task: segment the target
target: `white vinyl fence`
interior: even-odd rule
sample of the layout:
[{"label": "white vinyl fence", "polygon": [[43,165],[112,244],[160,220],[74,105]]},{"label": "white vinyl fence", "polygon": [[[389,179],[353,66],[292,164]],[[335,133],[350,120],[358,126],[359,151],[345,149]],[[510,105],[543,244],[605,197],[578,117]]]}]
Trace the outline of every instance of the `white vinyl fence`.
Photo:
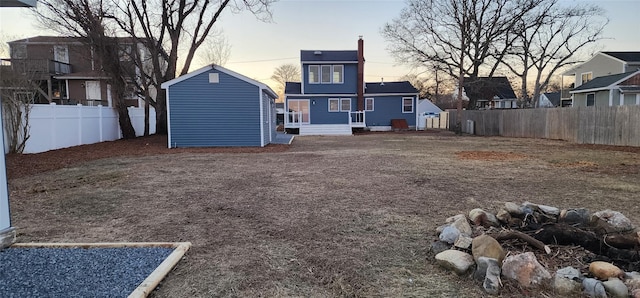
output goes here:
[{"label": "white vinyl fence", "polygon": [[[117,111],[110,107],[97,106],[42,104],[33,104],[29,114],[29,136],[23,153],[36,153],[74,146],[116,140],[121,138]],[[144,108],[129,107],[129,114],[137,136],[144,135]],[[149,134],[155,133],[156,118],[154,109],[150,108],[149,115]],[[5,153],[8,148],[5,144]]]}]

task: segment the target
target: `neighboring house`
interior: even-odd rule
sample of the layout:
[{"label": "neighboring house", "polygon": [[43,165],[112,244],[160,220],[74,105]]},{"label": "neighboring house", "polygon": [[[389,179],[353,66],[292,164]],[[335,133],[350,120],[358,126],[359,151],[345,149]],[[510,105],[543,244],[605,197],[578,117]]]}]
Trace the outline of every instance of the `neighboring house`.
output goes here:
[{"label": "neighboring house", "polygon": [[417,108],[418,92],[408,81],[368,83],[364,81],[364,41],[360,37],[357,51],[329,51],[317,50],[313,51],[301,50],[301,83],[287,82],[285,88],[285,127],[288,131],[298,130],[300,135],[351,135],[354,128],[377,130],[391,130],[393,125],[397,128],[415,128],[417,121]]},{"label": "neighboring house", "polygon": [[[580,64],[565,72],[562,76],[570,76],[574,77],[574,88],[577,88],[596,78],[606,76],[632,72],[640,69],[640,51],[629,51],[619,52],[609,51],[607,52],[599,52],[585,62]],[[563,99],[568,99],[571,93],[567,93],[563,92]]]},{"label": "neighboring house", "polygon": [[166,90],[168,129],[168,148],[185,147],[205,147],[264,146],[275,140],[276,134],[275,92],[264,84],[217,65],[209,65],[169,81],[162,83],[161,87]]},{"label": "neighboring house", "polygon": [[[540,97],[538,102],[537,103],[537,107],[549,108],[562,106],[561,105],[561,93],[559,92],[546,92],[548,93],[544,93],[540,94]],[[570,106],[570,100],[568,105]]]},{"label": "neighboring house", "polygon": [[418,115],[437,115],[444,110],[441,109],[428,99],[419,99],[417,109]]},{"label": "neighboring house", "polygon": [[573,107],[596,106],[611,106],[634,105],[640,105],[640,70],[611,75],[597,77],[592,80],[577,87],[570,91],[573,97]]},{"label": "neighboring house", "polygon": [[513,90],[509,81],[506,77],[480,77],[475,79],[465,78],[464,85],[464,94],[470,99],[475,99],[476,108],[481,109],[508,109],[517,108],[517,98]]},{"label": "neighboring house", "polygon": [[[80,38],[74,37],[46,36],[37,36],[8,42],[10,48],[11,58],[2,60],[5,67],[8,63],[14,71],[26,75],[29,80],[33,81],[38,91],[32,96],[35,103],[78,104],[93,106],[100,105],[113,107],[108,76],[101,69],[101,64],[95,56],[91,47]],[[130,73],[139,73],[131,58],[131,51],[137,49],[141,55],[149,58],[149,53],[140,46],[134,45],[130,38],[120,38],[118,41],[122,51],[121,62],[131,67]],[[142,99],[134,93],[131,87],[126,95],[127,106],[142,106]],[[137,78],[126,78],[131,81]]]},{"label": "neighboring house", "polygon": [[279,125],[283,125],[284,123],[284,116],[285,112],[284,103],[282,102],[275,104],[277,119],[277,124]]}]

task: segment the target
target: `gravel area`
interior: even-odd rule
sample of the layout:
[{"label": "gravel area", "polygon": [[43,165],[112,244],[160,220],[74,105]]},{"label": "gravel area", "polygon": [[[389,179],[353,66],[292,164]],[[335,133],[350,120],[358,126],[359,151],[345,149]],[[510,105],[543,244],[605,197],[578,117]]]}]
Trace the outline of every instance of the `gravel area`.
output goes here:
[{"label": "gravel area", "polygon": [[10,248],[0,251],[0,297],[126,297],[172,252],[172,248],[151,247],[144,248]]}]

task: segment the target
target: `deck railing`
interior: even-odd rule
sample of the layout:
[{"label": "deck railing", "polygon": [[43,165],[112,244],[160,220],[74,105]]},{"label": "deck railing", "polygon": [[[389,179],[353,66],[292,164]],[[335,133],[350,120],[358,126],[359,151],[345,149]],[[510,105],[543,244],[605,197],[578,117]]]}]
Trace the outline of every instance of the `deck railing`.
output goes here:
[{"label": "deck railing", "polygon": [[352,127],[365,127],[366,125],[366,113],[363,111],[350,111],[348,115],[349,120],[348,124]]},{"label": "deck railing", "polygon": [[30,74],[34,73],[45,74],[66,74],[71,73],[72,69],[70,64],[57,61],[53,60],[41,59],[11,59],[10,63],[14,71],[21,73]]}]

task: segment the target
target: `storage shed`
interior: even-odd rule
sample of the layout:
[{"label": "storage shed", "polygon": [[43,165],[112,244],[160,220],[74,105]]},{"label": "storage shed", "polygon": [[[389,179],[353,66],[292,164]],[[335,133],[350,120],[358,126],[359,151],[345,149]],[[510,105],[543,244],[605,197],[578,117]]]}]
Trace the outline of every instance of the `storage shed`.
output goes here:
[{"label": "storage shed", "polygon": [[168,148],[185,147],[203,147],[264,146],[276,139],[276,123],[275,100],[277,96],[273,90],[264,84],[218,65],[209,65],[164,83],[160,86],[166,90],[167,109],[168,143]]}]

